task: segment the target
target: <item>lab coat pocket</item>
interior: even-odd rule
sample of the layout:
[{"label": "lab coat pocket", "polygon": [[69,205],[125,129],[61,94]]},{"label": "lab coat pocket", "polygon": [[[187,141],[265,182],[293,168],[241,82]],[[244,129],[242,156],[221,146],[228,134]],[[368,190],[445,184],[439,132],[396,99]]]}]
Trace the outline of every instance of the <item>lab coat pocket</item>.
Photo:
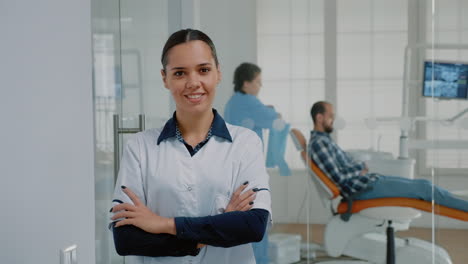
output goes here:
[{"label": "lab coat pocket", "polygon": [[212,215],[216,215],[219,214],[224,213],[229,201],[228,197],[224,195],[216,195],[213,205],[212,211]]}]

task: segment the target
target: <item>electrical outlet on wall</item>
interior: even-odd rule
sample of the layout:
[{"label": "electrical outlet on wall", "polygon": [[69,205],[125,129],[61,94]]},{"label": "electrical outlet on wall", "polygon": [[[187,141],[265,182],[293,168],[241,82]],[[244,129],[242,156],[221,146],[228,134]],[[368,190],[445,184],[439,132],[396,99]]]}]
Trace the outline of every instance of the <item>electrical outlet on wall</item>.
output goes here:
[{"label": "electrical outlet on wall", "polygon": [[78,264],[77,259],[77,245],[73,245],[61,250],[60,251],[60,264]]}]

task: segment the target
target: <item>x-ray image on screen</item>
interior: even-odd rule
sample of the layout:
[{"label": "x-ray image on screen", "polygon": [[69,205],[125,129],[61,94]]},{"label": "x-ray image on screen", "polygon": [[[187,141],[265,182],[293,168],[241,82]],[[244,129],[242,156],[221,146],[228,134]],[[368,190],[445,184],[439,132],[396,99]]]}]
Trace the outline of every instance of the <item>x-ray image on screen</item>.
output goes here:
[{"label": "x-ray image on screen", "polygon": [[467,83],[468,65],[457,63],[425,61],[424,66],[423,96],[451,99],[467,99]]}]

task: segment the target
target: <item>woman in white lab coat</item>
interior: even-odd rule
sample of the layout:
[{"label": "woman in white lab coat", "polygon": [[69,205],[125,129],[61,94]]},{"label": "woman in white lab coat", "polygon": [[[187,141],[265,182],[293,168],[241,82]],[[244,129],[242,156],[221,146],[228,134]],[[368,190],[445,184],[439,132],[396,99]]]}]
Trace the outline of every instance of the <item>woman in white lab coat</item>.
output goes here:
[{"label": "woman in white lab coat", "polygon": [[[250,242],[260,241],[270,220],[271,210],[271,200],[262,150],[261,140],[251,130],[227,124],[212,106],[217,86],[222,78],[214,44],[208,36],[197,30],[187,29],[176,32],[170,36],[162,52],[162,78],[165,86],[171,93],[176,104],[176,111],[163,128],[148,130],[138,134],[128,142],[124,151],[114,196],[113,216],[111,226],[117,251],[122,255],[132,255],[126,262],[136,263],[255,263]],[[245,191],[246,186],[252,189]]]}]

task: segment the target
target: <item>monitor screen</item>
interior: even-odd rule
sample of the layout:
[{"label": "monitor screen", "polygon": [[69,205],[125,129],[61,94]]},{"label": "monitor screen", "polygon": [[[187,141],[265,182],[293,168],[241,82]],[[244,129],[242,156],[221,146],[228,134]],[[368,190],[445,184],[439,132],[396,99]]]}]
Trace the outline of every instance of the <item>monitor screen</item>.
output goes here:
[{"label": "monitor screen", "polygon": [[423,91],[423,96],[430,97],[436,97],[442,99],[467,99],[468,85],[467,87],[468,64],[450,62],[432,61],[424,61],[424,68]]}]

